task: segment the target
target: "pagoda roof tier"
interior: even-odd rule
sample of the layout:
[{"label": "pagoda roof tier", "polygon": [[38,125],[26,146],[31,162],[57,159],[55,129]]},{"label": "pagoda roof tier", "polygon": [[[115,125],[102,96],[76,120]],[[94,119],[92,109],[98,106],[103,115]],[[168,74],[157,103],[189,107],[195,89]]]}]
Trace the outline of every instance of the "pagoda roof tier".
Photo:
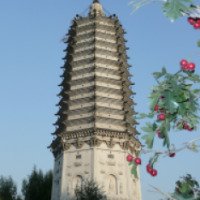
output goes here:
[{"label": "pagoda roof tier", "polygon": [[[57,112],[58,118],[55,124],[57,129],[54,134],[58,136],[52,143],[51,147],[54,153],[59,152],[61,148],[64,148],[66,142],[68,144],[73,141],[73,137],[84,137],[87,132],[92,138],[92,135],[104,134],[110,137],[123,137],[127,141],[131,140],[130,135],[136,134],[135,126],[137,123],[134,118],[135,112],[133,109],[134,102],[131,97],[134,93],[129,86],[133,85],[131,79],[131,75],[129,71],[128,57],[126,51],[128,49],[125,44],[127,40],[123,37],[125,32],[116,16],[106,16],[101,5],[97,0],[94,0],[87,17],[83,17],[77,16],[73,21],[69,31],[64,40],[68,47],[65,50],[63,72],[61,76],[63,79],[59,86],[61,86],[61,92],[58,94],[61,98],[58,104],[60,110]],[[135,137],[133,140],[136,141]]]}]

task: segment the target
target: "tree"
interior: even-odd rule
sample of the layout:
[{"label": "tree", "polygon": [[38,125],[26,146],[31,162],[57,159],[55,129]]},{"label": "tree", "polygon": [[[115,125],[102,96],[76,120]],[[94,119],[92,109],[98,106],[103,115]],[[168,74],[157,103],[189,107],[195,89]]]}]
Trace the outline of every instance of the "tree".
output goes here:
[{"label": "tree", "polygon": [[172,197],[177,199],[178,200],[200,200],[200,190],[199,183],[189,174],[187,174],[187,175],[183,177],[179,180],[176,183],[175,191],[174,192],[172,196]]},{"label": "tree", "polygon": [[200,200],[200,189],[199,184],[190,174],[186,174],[188,175],[182,177],[177,181],[175,186],[174,193],[166,193],[164,192],[160,189],[156,187],[152,186],[151,186],[154,190],[156,192],[164,196],[165,198],[165,200]]},{"label": "tree", "polygon": [[37,170],[34,166],[34,168],[30,176],[28,176],[28,178],[23,180],[22,187],[22,191],[25,200],[40,200],[38,199],[46,200],[50,200],[51,198],[52,177],[52,171],[50,171],[45,174],[40,170]]},{"label": "tree", "polygon": [[17,196],[17,189],[16,185],[11,177],[6,178],[6,177],[1,176],[0,179],[0,200],[21,200],[20,196]]},{"label": "tree", "polygon": [[76,187],[75,192],[75,199],[78,200],[104,200],[108,199],[106,197],[99,186],[92,180],[90,181],[83,181],[83,182],[80,187]]}]

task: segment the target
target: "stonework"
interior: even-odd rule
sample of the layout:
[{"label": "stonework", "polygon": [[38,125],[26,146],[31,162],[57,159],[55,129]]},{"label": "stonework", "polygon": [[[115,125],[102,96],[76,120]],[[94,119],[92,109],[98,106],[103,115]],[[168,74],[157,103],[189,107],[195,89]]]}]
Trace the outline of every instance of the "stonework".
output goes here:
[{"label": "stonework", "polygon": [[52,200],[66,200],[70,199],[73,195],[76,185],[80,185],[82,179],[92,179],[96,181],[103,189],[106,193],[109,200],[141,200],[140,191],[140,184],[139,180],[134,178],[134,176],[130,174],[130,170],[131,170],[126,161],[126,156],[128,151],[124,150],[123,151],[119,145],[115,145],[112,149],[108,148],[106,144],[102,143],[99,147],[95,147],[91,148],[90,146],[86,144],[79,150],[72,146],[69,150],[63,152],[55,161],[54,174],[54,178],[52,196]]},{"label": "stonework", "polygon": [[73,199],[74,193],[74,189],[81,184],[84,179],[93,179],[103,188],[109,200],[141,200],[140,179],[135,179],[127,162],[126,157],[128,153],[134,154],[140,150],[140,143],[136,138],[136,134],[133,105],[132,95],[134,94],[130,88],[132,84],[130,80],[131,76],[128,69],[130,66],[127,62],[128,56],[127,56],[124,36],[125,32],[122,27],[116,15],[106,16],[101,5],[98,0],[94,0],[90,8],[88,17],[76,16],[66,37],[67,46],[65,60],[63,75],[61,76],[63,80],[60,85],[62,89],[59,95],[61,98],[58,104],[59,108],[57,115],[59,120],[55,123],[56,129],[54,135],[54,139],[50,146],[51,150],[55,158],[52,195],[51,200],[69,200]]}]

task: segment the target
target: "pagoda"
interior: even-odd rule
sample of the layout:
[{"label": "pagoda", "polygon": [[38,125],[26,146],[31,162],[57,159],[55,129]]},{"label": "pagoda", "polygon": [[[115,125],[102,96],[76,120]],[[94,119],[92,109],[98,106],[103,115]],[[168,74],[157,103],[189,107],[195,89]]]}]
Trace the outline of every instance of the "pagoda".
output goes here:
[{"label": "pagoda", "polygon": [[124,37],[125,32],[116,15],[107,16],[98,0],[94,0],[91,5],[87,17],[77,15],[73,20],[70,28],[64,42],[67,43],[66,54],[64,58],[65,62],[63,67],[62,81],[60,85],[61,91],[59,94],[60,100],[58,104],[59,110],[57,113],[58,118],[55,124],[56,128],[53,140],[50,147],[55,159],[54,166],[52,196],[51,200],[69,200],[73,199],[75,187],[82,185],[83,180],[94,180],[104,191],[107,196],[108,200],[141,200],[140,182],[139,178],[135,178],[131,173],[131,169],[126,160],[126,156],[130,153],[134,155],[140,150],[141,146],[136,136],[137,132],[135,128],[136,122],[134,118],[135,111],[134,110],[133,93],[130,87],[133,85],[129,71],[130,66],[127,61],[128,57],[126,51],[127,50]]}]

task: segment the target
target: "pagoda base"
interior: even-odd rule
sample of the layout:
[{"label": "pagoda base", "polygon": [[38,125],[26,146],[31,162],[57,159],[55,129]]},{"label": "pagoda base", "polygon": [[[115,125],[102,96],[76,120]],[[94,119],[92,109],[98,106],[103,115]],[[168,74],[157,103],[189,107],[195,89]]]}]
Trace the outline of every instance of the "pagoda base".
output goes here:
[{"label": "pagoda base", "polygon": [[73,200],[74,192],[75,188],[81,184],[83,180],[94,180],[98,185],[104,191],[107,196],[108,200],[141,200],[141,195],[140,180],[135,178],[131,173],[131,168],[126,161],[126,157],[128,153],[132,153],[127,150],[122,149],[120,145],[116,144],[110,149],[104,141],[98,147],[96,146],[92,147],[85,143],[79,150],[73,145],[67,150],[63,151],[60,155],[56,157],[55,161],[53,182],[52,199],[50,200]]}]

